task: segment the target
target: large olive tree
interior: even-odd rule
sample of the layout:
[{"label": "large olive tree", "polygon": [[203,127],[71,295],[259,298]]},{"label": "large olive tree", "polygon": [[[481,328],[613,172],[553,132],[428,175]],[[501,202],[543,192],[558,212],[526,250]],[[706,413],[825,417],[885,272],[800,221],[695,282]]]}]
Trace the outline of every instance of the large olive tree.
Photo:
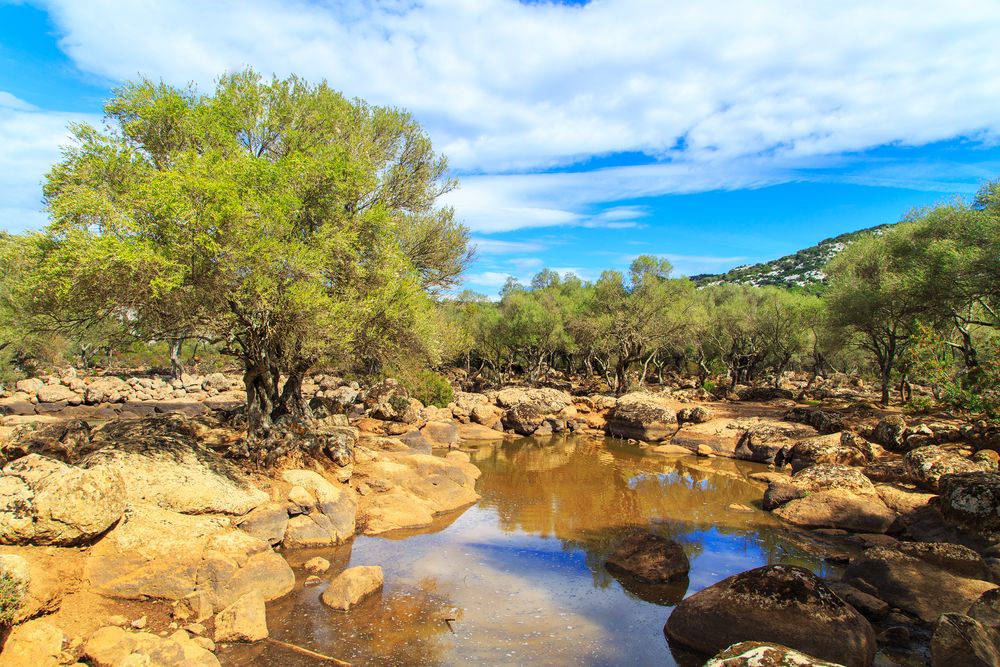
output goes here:
[{"label": "large olive tree", "polygon": [[263,437],[280,414],[308,414],[300,389],[304,374],[322,358],[346,359],[375,371],[393,349],[409,343],[407,336],[431,292],[452,285],[470,258],[467,231],[436,200],[456,185],[422,128],[405,112],[346,98],[323,83],[313,85],[295,77],[267,80],[250,70],[223,75],[210,95],[144,80],[122,86],[105,106],[107,121],[102,129],[83,124],[71,126],[75,142],[49,174],[44,190],[51,221],[42,240],[40,268],[26,287],[42,323],[52,328],[71,328],[111,319],[138,336],[163,339],[198,337],[214,340],[243,362],[250,436]]}]

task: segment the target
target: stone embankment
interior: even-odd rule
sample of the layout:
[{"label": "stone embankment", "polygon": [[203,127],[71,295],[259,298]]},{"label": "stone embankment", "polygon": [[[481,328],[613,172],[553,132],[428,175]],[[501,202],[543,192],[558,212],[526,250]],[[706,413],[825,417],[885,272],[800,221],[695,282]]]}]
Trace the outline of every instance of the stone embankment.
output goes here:
[{"label": "stone embankment", "polygon": [[[813,664],[870,665],[875,652],[930,658],[932,665],[996,664],[1000,573],[1000,431],[992,423],[905,417],[835,393],[817,405],[798,404],[786,392],[746,387],[717,402],[698,389],[581,396],[556,389],[513,387],[482,393],[457,393],[447,407],[424,406],[391,379],[366,389],[332,376],[313,376],[303,386],[314,415],[313,434],[327,443],[324,456],[288,455],[267,473],[237,465],[228,455],[244,435],[232,426],[232,410],[245,401],[238,377],[219,374],[170,381],[160,378],[83,378],[72,375],[22,381],[0,400],[0,457],[0,582],[12,581],[20,596],[3,610],[15,627],[0,658],[2,664],[117,664],[216,665],[215,642],[257,641],[268,636],[263,604],[291,592],[296,576],[281,553],[293,548],[339,545],[357,533],[374,534],[429,525],[437,515],[475,503],[478,470],[460,449],[516,436],[550,437],[565,433],[623,438],[653,455],[727,456],[770,466],[752,476],[761,483],[762,507],[825,550],[838,576],[824,582],[804,570],[778,565],[739,574],[681,601],[664,630],[670,642],[714,657],[710,665]],[[635,538],[609,560],[609,569],[644,580],[669,580],[687,571],[681,546]],[[346,611],[380,594],[383,575],[372,566],[330,574],[323,598],[330,607]],[[308,569],[314,580],[327,569],[311,560]]]}]

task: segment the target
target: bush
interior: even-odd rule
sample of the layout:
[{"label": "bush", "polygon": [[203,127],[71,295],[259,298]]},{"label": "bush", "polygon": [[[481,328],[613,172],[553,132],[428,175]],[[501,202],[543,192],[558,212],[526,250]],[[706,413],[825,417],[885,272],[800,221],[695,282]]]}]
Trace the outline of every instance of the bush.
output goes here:
[{"label": "bush", "polygon": [[411,397],[415,398],[425,405],[430,405],[441,408],[446,407],[453,399],[453,390],[449,381],[441,375],[430,370],[419,370],[404,374],[400,380],[407,389]]},{"label": "bush", "polygon": [[22,606],[24,597],[26,592],[24,582],[7,571],[0,570],[0,626],[9,626],[13,624],[18,612]]}]

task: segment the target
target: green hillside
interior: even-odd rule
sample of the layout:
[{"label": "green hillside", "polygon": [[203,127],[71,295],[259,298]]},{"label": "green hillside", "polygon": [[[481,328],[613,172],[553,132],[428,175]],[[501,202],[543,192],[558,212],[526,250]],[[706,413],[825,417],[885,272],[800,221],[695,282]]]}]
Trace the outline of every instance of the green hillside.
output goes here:
[{"label": "green hillside", "polygon": [[882,225],[848,233],[821,241],[815,245],[777,259],[762,263],[740,266],[722,274],[701,274],[690,277],[699,286],[723,283],[752,285],[756,286],[807,287],[826,283],[826,275],[824,269],[828,262],[855,239],[862,235],[874,233],[878,234],[891,225]]}]

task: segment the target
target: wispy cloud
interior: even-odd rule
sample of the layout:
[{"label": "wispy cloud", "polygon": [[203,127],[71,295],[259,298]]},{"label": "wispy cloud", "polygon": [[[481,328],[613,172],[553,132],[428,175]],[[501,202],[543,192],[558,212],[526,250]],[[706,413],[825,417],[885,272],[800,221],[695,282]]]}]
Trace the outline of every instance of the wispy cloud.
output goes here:
[{"label": "wispy cloud", "polygon": [[489,239],[475,237],[471,239],[472,243],[476,248],[479,254],[491,254],[528,253],[541,251],[547,246],[540,242],[524,242]]}]

